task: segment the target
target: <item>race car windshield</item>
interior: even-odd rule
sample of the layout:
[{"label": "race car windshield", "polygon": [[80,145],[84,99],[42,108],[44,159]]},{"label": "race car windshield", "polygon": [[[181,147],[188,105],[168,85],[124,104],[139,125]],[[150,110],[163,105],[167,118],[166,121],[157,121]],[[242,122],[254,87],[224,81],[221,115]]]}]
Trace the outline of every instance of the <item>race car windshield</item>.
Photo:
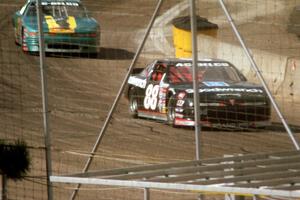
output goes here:
[{"label": "race car windshield", "polygon": [[[202,66],[198,68],[198,81],[200,82],[211,81],[234,82],[238,82],[242,80],[236,71],[232,66],[228,65],[229,66]],[[169,82],[173,84],[177,84],[192,83],[193,79],[192,71],[192,67],[190,66],[170,66],[168,77]]]},{"label": "race car windshield", "polygon": [[[67,18],[70,16],[79,18],[88,17],[85,9],[81,4],[77,3],[73,3],[62,2],[58,3],[50,2],[42,2],[42,11],[45,16],[51,16],[56,19],[62,19]],[[34,3],[30,5],[27,12],[27,16],[36,16],[37,14],[36,10],[36,6]]]}]

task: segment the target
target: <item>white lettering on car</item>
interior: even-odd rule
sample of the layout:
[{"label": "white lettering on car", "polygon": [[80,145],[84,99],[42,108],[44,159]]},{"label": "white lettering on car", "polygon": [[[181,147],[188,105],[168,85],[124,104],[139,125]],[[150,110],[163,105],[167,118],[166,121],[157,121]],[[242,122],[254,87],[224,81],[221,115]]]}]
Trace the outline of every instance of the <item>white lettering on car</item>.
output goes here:
[{"label": "white lettering on car", "polygon": [[229,86],[227,83],[218,81],[203,81],[203,84],[207,85],[205,86],[214,87],[220,87],[221,85],[221,87],[225,86]]},{"label": "white lettering on car", "polygon": [[178,100],[176,104],[176,106],[182,107],[184,105],[185,101],[183,100]]},{"label": "white lettering on car", "polygon": [[[201,62],[197,64],[200,67],[222,67],[229,66],[229,63],[221,62]],[[176,67],[191,67],[192,65],[192,63],[187,62],[185,63],[178,63],[177,62]]]},{"label": "white lettering on car", "polygon": [[65,6],[63,5],[72,6],[78,6],[80,5],[76,2],[66,2],[60,1],[62,2],[41,2],[41,5],[45,6],[49,5],[56,6]]},{"label": "white lettering on car", "polygon": [[128,81],[128,83],[136,86],[141,88],[145,88],[146,86],[146,80],[138,78],[134,76],[131,76]]},{"label": "white lettering on car", "polygon": [[157,106],[159,90],[159,85],[155,85],[155,87],[153,84],[149,84],[145,92],[144,104],[144,108],[148,110],[148,109],[155,110]]},{"label": "white lettering on car", "polygon": [[[206,88],[202,89],[199,89],[199,93],[208,92],[238,92],[255,93],[263,93],[263,90],[262,89],[250,88],[251,89],[243,88]],[[187,89],[186,92],[189,93],[193,93],[194,90],[192,89]]]}]

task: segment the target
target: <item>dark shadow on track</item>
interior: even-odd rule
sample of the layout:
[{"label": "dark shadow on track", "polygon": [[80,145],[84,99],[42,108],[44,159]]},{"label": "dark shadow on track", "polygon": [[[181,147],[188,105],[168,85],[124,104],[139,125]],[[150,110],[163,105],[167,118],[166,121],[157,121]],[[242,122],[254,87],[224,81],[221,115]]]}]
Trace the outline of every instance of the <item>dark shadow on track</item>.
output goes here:
[{"label": "dark shadow on track", "polygon": [[135,54],[134,53],[123,49],[106,48],[102,48],[101,47],[100,52],[97,56],[99,59],[114,60],[124,60],[131,59],[133,58]]},{"label": "dark shadow on track", "polygon": [[[281,132],[286,132],[286,130],[282,123],[276,122],[272,122],[272,124],[264,129],[268,131]],[[289,126],[292,132],[295,133],[300,133],[300,126],[296,125],[289,124]]]},{"label": "dark shadow on track", "polygon": [[[281,133],[282,132],[287,132],[285,128],[282,123],[276,122],[272,122],[271,125],[265,127],[257,128],[250,127],[248,128],[245,127],[245,128],[238,127],[234,128],[216,128],[202,127],[202,130],[205,131],[212,131],[216,132],[220,131],[224,132],[238,132],[242,131],[247,132],[256,132],[258,133],[269,132],[269,131]],[[292,132],[295,133],[300,133],[300,126],[289,124],[289,126]]]},{"label": "dark shadow on track", "polygon": [[[286,130],[282,123],[276,122],[272,122],[271,125],[265,127],[259,128],[247,127],[224,127],[220,128],[206,127],[205,126],[201,127],[201,131],[214,132],[242,132],[240,131],[247,132],[255,132],[262,133],[267,131],[278,132],[286,132]],[[289,124],[289,126],[292,132],[295,133],[300,133],[300,126]],[[187,127],[181,126],[177,126],[173,128],[180,128],[186,130],[194,130],[194,127]],[[163,123],[167,125],[165,122],[161,122]]]},{"label": "dark shadow on track", "polygon": [[[133,58],[134,57],[134,53],[131,52],[123,49],[107,48],[100,48],[100,49],[99,53],[50,53],[46,53],[46,56],[49,57],[68,58],[83,58],[94,59],[113,60],[128,60]],[[37,55],[38,57],[38,54],[31,54],[33,55]]]}]

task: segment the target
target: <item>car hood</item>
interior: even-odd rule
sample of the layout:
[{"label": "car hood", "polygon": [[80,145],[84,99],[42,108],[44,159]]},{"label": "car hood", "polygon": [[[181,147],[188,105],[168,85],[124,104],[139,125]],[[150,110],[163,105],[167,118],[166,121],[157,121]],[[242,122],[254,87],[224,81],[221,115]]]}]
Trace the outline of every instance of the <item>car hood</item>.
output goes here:
[{"label": "car hood", "polygon": [[[51,16],[45,16],[43,20],[43,31],[47,33],[47,32],[60,33],[86,33],[98,31],[99,27],[99,25],[95,19],[93,18],[78,18],[70,17],[62,19],[55,19]],[[28,18],[24,18],[24,26],[30,30],[28,31],[36,31],[38,30],[37,19],[36,17],[26,17]]]}]

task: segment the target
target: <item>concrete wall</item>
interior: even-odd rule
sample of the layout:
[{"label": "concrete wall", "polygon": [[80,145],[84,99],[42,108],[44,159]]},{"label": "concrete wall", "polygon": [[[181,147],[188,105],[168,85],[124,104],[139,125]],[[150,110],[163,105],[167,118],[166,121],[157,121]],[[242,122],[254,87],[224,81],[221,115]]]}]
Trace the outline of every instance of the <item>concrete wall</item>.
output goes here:
[{"label": "concrete wall", "polygon": [[[229,61],[233,63],[248,79],[252,81],[257,82],[256,75],[252,68],[252,67],[242,47],[238,45],[227,43],[222,42],[217,39],[203,34],[198,34],[198,43],[200,51],[198,53],[199,57],[208,57],[224,59]],[[260,69],[262,74],[273,92],[277,90],[283,81],[285,76],[285,70],[287,62],[287,57],[285,57],[264,51],[256,49],[252,49],[251,52],[253,56],[255,61]]]},{"label": "concrete wall", "polygon": [[[255,61],[261,72],[270,89],[274,95],[283,95],[287,97],[292,96],[297,99],[300,99],[300,57],[290,57],[262,50],[256,49],[250,49],[251,52]],[[217,39],[201,34],[198,37],[198,45],[206,48],[201,48],[201,51],[197,52],[200,57],[210,57],[219,58],[231,61],[234,65],[242,71],[250,81],[259,82],[253,69],[242,47],[238,45],[220,42]]]},{"label": "concrete wall", "polygon": [[287,59],[287,64],[285,70],[286,70],[284,80],[282,83],[282,84],[279,89],[283,91],[282,92],[285,96],[285,98],[296,100],[300,100],[300,56],[298,57],[292,57]]}]

